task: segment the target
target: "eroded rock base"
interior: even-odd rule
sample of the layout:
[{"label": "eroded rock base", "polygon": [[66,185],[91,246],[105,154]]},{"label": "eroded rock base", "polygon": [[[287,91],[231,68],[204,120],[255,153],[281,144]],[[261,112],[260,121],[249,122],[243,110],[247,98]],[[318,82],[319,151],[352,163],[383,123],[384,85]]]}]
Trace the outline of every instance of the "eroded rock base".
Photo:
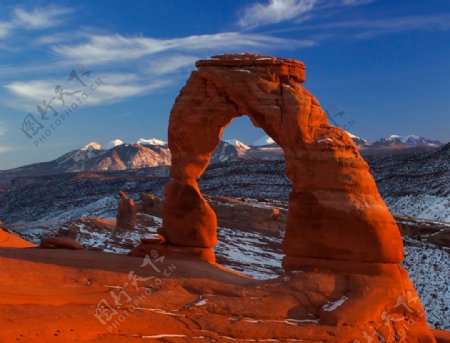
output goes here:
[{"label": "eroded rock base", "polygon": [[[115,342],[134,342],[144,340],[150,342],[216,342],[260,340],[319,342],[384,342],[388,341],[435,342],[434,338],[425,323],[425,319],[416,295],[403,269],[395,265],[373,268],[367,273],[356,271],[351,274],[346,272],[312,269],[287,273],[274,280],[259,281],[241,276],[222,267],[190,257],[173,254],[168,250],[158,256],[149,255],[157,270],[144,258],[98,252],[31,249],[0,249],[0,341],[14,341]],[[163,255],[163,261],[156,261]]]}]

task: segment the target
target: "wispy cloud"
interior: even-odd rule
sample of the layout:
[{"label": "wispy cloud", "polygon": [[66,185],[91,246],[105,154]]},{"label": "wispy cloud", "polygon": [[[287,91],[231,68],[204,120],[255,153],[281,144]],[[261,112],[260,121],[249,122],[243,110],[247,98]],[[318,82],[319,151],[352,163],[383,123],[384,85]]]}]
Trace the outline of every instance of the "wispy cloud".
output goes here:
[{"label": "wispy cloud", "polygon": [[252,28],[264,25],[273,24],[307,15],[314,7],[318,1],[316,0],[269,0],[269,2],[264,4],[257,3],[245,9],[239,20],[238,24],[242,27],[247,28]]},{"label": "wispy cloud", "polygon": [[7,22],[4,22],[0,21],[0,38],[3,38],[7,36],[12,28],[12,27],[11,23]]},{"label": "wispy cloud", "polygon": [[[303,40],[290,40],[262,34],[256,34],[233,32],[199,35],[168,39],[160,39],[139,36],[127,37],[118,34],[112,35],[89,34],[80,36],[81,41],[63,45],[54,45],[49,47],[57,57],[57,63],[49,63],[49,67],[69,70],[75,65],[98,66],[104,73],[99,76],[103,81],[102,86],[86,101],[87,105],[93,106],[120,101],[135,96],[143,95],[158,89],[170,86],[186,70],[194,67],[194,62],[202,57],[227,51],[257,50],[272,49],[275,45],[281,49],[289,49],[314,45],[315,41]],[[36,106],[55,97],[55,86],[60,85],[65,89],[72,89],[70,84],[54,78],[45,79],[41,78],[27,81],[11,81],[4,86],[9,94],[7,102],[10,106],[24,110],[36,112]],[[119,66],[127,66],[128,73],[108,73],[108,70],[115,69]],[[9,67],[0,68],[0,74],[7,74]],[[49,41],[53,39],[59,40],[59,36],[48,37]],[[170,80],[162,77],[167,74],[171,74]],[[32,70],[36,70],[36,65],[32,68],[28,66]],[[129,61],[137,61],[130,65]]]},{"label": "wispy cloud", "polygon": [[307,20],[311,20],[317,17],[326,17],[333,13],[341,11],[350,7],[354,7],[369,4],[375,0],[265,0],[265,2],[258,2],[249,7],[243,9],[243,12],[239,15],[238,26],[245,29],[250,29],[263,26],[285,22],[301,23]]},{"label": "wispy cloud", "polygon": [[151,61],[148,70],[149,72],[157,75],[168,74],[178,72],[181,70],[191,68],[192,70],[195,66],[195,61],[201,59],[197,56],[189,55],[176,54],[172,56],[168,56],[167,58],[159,59]]},{"label": "wispy cloud", "polygon": [[51,27],[61,24],[62,17],[72,12],[72,10],[68,8],[64,7],[60,7],[52,5],[52,6],[30,9],[32,10],[27,10],[23,8],[14,8],[12,15],[13,19],[12,21],[17,27],[21,26],[27,29],[39,29]]},{"label": "wispy cloud", "polygon": [[8,146],[4,146],[0,145],[0,154],[1,154],[12,151],[13,150],[15,149],[13,148]]},{"label": "wispy cloud", "polygon": [[[90,92],[87,99],[83,101],[83,106],[94,106],[118,102],[124,99],[148,93],[155,90],[169,86],[172,81],[163,79],[144,79],[136,74],[104,73],[95,75],[94,80],[101,80],[101,84],[94,92]],[[9,105],[22,110],[36,113],[37,105],[43,106],[43,100],[50,102],[53,98],[52,105],[57,111],[62,109],[63,103],[57,96],[56,86],[60,86],[66,92],[75,94],[63,96],[68,103],[77,102],[76,98],[81,96],[79,90],[84,91],[81,86],[69,81],[54,80],[36,80],[21,82],[13,82],[4,86],[14,97],[9,100]]]},{"label": "wispy cloud", "polygon": [[44,7],[36,7],[28,10],[21,7],[14,8],[9,14],[10,19],[0,22],[0,38],[4,38],[10,35],[14,30],[33,30],[49,28],[56,26],[62,23],[64,17],[68,14],[72,12],[72,9],[65,7],[52,5]]},{"label": "wispy cloud", "polygon": [[90,36],[87,42],[71,45],[60,45],[53,47],[53,51],[60,57],[71,63],[79,63],[91,65],[115,62],[122,62],[132,60],[159,53],[171,51],[186,52],[207,52],[233,49],[237,50],[245,48],[256,49],[266,48],[276,46],[280,46],[284,48],[293,48],[305,46],[312,46],[314,42],[307,40],[301,41],[297,41],[274,37],[261,34],[250,34],[235,32],[225,32],[223,33],[198,35],[169,39],[159,39],[143,37],[126,37],[118,34],[114,35],[96,35]]}]

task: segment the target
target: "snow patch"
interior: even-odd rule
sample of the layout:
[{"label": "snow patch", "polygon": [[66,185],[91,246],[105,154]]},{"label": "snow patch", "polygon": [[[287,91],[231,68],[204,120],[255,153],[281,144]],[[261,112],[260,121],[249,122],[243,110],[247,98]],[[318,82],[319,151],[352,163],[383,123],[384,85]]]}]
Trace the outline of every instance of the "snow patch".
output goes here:
[{"label": "snow patch", "polygon": [[256,140],[253,144],[253,146],[262,146],[276,144],[274,140],[272,138],[267,135],[266,135]]},{"label": "snow patch", "polygon": [[234,146],[238,148],[243,148],[241,149],[247,150],[251,148],[244,143],[238,140],[234,139],[229,139],[231,140],[225,140],[225,142]]},{"label": "snow patch", "polygon": [[145,144],[150,145],[163,146],[167,145],[167,142],[155,138],[147,139],[141,138],[134,143],[139,144]]},{"label": "snow patch", "polygon": [[418,194],[420,195],[413,196],[409,195],[400,197],[387,197],[384,199],[389,208],[392,213],[424,219],[437,220],[437,221],[450,222],[450,197],[446,196],[438,196],[426,194]]},{"label": "snow patch", "polygon": [[79,149],[79,150],[83,151],[98,150],[102,150],[102,146],[98,143],[94,141],[95,142],[91,142]]},{"label": "snow patch", "polygon": [[346,295],[344,296],[343,296],[339,299],[335,301],[331,302],[328,303],[322,306],[322,310],[327,312],[331,312],[335,310],[344,304],[347,299],[348,301],[348,296]]},{"label": "snow patch", "polygon": [[123,145],[124,143],[123,141],[119,139],[114,139],[116,140],[112,140],[107,143],[106,148],[107,150],[108,148],[108,150],[113,148],[117,146]]}]

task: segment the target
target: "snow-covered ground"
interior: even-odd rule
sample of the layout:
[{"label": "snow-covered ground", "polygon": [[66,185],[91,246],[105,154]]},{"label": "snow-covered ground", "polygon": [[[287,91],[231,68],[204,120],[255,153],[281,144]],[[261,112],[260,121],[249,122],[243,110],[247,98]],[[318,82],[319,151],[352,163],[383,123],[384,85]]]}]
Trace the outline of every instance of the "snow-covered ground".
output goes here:
[{"label": "snow-covered ground", "polygon": [[450,254],[442,249],[433,245],[420,242],[406,237],[405,240],[405,258],[403,265],[408,271],[410,277],[418,293],[422,303],[426,311],[428,322],[432,327],[449,330],[450,328]]},{"label": "snow-covered ground", "polygon": [[115,219],[117,208],[117,200],[112,196],[108,196],[84,206],[67,209],[58,213],[50,213],[44,217],[34,221],[19,221],[13,224],[15,227],[20,229],[20,233],[23,237],[36,242],[40,241],[41,236],[50,230],[58,228],[62,223],[83,218],[92,218]]},{"label": "snow-covered ground", "polygon": [[386,197],[384,200],[389,207],[392,213],[426,219],[450,222],[450,196],[443,197],[426,194],[412,196],[411,195],[400,197]]},{"label": "snow-covered ground", "polygon": [[264,236],[260,233],[224,228],[218,228],[218,234],[219,242],[215,250],[219,262],[232,269],[258,279],[269,279],[277,277],[282,272],[281,263],[283,256],[281,249],[282,238],[270,235]]}]

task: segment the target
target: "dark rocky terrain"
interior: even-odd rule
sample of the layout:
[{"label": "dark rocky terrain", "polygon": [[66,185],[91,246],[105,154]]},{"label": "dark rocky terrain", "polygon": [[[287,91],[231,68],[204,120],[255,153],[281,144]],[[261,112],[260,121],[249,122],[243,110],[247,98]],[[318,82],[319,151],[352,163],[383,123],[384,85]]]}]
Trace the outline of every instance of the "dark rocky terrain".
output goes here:
[{"label": "dark rocky terrain", "polygon": [[[14,224],[21,222],[27,223],[40,221],[44,218],[56,218],[63,212],[73,213],[73,218],[81,217],[80,209],[100,201],[113,200],[121,190],[135,197],[141,192],[147,192],[163,196],[165,185],[168,181],[169,168],[164,166],[136,169],[120,171],[67,173],[55,175],[32,177],[18,177],[12,183],[13,190],[0,193],[0,218],[7,223]],[[448,221],[450,208],[449,199],[450,169],[449,144],[428,152],[417,152],[413,150],[399,154],[367,155],[366,159],[369,163],[381,194],[395,214],[419,217],[441,221]],[[238,160],[211,164],[201,178],[199,184],[204,194],[215,195],[223,195],[239,198],[266,199],[287,201],[291,185],[284,173],[284,162],[280,160]],[[423,212],[413,212],[418,208],[424,208]]]}]

